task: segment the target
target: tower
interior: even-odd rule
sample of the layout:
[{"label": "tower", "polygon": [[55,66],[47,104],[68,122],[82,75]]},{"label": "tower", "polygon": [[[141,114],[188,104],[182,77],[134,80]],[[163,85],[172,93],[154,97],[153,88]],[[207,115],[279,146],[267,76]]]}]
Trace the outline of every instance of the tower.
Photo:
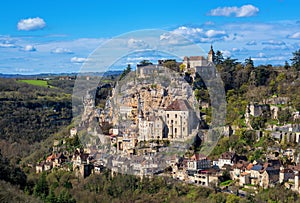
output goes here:
[{"label": "tower", "polygon": [[208,62],[214,62],[215,58],[215,54],[213,50],[213,47],[212,44],[209,52],[208,55]]}]

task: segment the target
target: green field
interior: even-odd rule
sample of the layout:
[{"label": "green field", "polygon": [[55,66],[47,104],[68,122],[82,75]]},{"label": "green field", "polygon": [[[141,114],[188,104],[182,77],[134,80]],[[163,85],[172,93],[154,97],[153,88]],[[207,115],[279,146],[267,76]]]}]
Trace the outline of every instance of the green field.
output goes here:
[{"label": "green field", "polygon": [[31,85],[39,86],[48,87],[48,85],[47,81],[41,80],[33,80],[27,79],[29,80],[17,80],[20,82],[24,82]]}]

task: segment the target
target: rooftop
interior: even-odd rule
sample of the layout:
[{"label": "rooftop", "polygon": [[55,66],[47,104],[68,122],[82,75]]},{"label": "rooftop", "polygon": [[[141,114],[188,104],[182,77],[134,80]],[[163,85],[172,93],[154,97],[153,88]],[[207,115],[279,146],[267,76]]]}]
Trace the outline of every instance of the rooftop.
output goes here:
[{"label": "rooftop", "polygon": [[188,111],[192,108],[191,107],[187,101],[182,99],[178,99],[174,101],[166,108],[166,111]]}]

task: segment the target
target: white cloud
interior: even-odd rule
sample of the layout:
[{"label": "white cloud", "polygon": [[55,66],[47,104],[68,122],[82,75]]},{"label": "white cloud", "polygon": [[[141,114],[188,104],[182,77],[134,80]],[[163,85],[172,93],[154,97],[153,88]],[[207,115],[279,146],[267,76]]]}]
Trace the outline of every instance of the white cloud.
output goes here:
[{"label": "white cloud", "polygon": [[225,31],[211,30],[207,30],[209,31],[205,31],[207,32],[205,33],[208,38],[219,37],[227,36],[226,32]]},{"label": "white cloud", "polygon": [[36,18],[32,18],[24,19],[20,20],[17,25],[18,30],[30,31],[34,30],[38,30],[44,28],[46,25],[45,21],[41,18],[37,17]]},{"label": "white cloud", "polygon": [[32,52],[36,51],[36,48],[32,45],[27,45],[22,49],[25,51]]},{"label": "white cloud", "polygon": [[237,6],[231,7],[219,7],[210,11],[208,15],[213,16],[226,16],[226,17],[234,15],[236,17],[246,17],[255,16],[259,11],[260,10],[256,7],[252,5],[248,4],[249,5],[244,5],[240,7],[235,7]]},{"label": "white cloud", "polygon": [[73,57],[69,60],[73,63],[82,63],[86,61],[88,59],[84,58],[78,57]]},{"label": "white cloud", "polygon": [[258,57],[263,58],[265,58],[265,54],[261,52],[259,52],[258,55]]},{"label": "white cloud", "polygon": [[282,41],[270,40],[269,41],[265,41],[261,43],[264,45],[277,45],[278,46],[285,45],[285,42]]},{"label": "white cloud", "polygon": [[73,53],[70,49],[62,48],[56,48],[52,50],[51,49],[51,53],[58,54],[73,54]]},{"label": "white cloud", "polygon": [[227,50],[221,50],[221,52],[223,56],[223,57],[227,58],[225,57],[230,57],[231,56],[231,52]]},{"label": "white cloud", "polygon": [[288,37],[288,38],[293,39],[300,39],[300,32],[297,32],[293,34],[289,36]]},{"label": "white cloud", "polygon": [[145,41],[141,40],[139,40],[131,38],[131,39],[128,40],[128,47],[131,48],[136,49],[140,49],[144,48],[144,49],[149,47]]},{"label": "white cloud", "polygon": [[[170,32],[173,34],[177,35],[181,35],[186,38],[197,43],[198,42],[211,42],[216,41],[225,40],[229,37],[225,30],[212,30],[214,29],[206,30],[200,28],[188,27],[182,26]],[[159,38],[162,39],[160,40],[167,39],[171,36],[166,35],[163,35]]]},{"label": "white cloud", "polygon": [[235,52],[236,53],[248,51],[247,49],[243,47],[241,48],[234,47],[233,49],[232,47],[232,52]]},{"label": "white cloud", "polygon": [[0,43],[0,48],[15,48],[18,47],[14,44],[10,43]]}]

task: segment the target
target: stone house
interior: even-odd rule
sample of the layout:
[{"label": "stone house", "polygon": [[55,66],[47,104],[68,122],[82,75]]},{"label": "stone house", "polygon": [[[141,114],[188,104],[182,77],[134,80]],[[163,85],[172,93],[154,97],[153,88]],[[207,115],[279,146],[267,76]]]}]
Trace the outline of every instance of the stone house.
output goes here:
[{"label": "stone house", "polygon": [[230,165],[232,166],[234,163],[234,157],[237,155],[233,152],[224,152],[217,161],[213,161],[213,165],[215,165],[219,167],[219,168],[223,168],[223,167],[225,164]]},{"label": "stone house", "polygon": [[295,175],[293,170],[289,168],[280,167],[279,180],[280,183],[286,182],[290,180],[290,179],[294,179]]},{"label": "stone house", "polygon": [[194,155],[187,160],[187,169],[193,171],[198,171],[200,169],[207,169],[211,167],[211,163],[210,160],[208,160],[206,156],[201,154],[195,153]]},{"label": "stone house", "polygon": [[52,163],[53,162],[48,162],[42,161],[42,162],[36,165],[36,173],[40,173],[44,171],[49,171],[53,168]]},{"label": "stone house", "polygon": [[151,76],[155,76],[154,75],[159,73],[159,72],[164,70],[165,69],[161,64],[155,65],[142,65],[138,64],[136,67],[136,75],[140,77],[138,78],[143,78]]},{"label": "stone house", "polygon": [[199,185],[205,186],[209,186],[213,185],[217,186],[217,185],[219,181],[219,177],[218,172],[212,169],[207,169],[209,170],[200,170],[196,173],[195,173],[193,178],[193,182]]},{"label": "stone house", "polygon": [[73,170],[75,170],[79,168],[82,164],[89,164],[89,154],[85,153],[75,153],[72,158],[73,166]]},{"label": "stone house", "polygon": [[[214,62],[215,56],[215,54],[212,46],[211,45],[210,50],[208,54],[208,57],[206,58],[203,56],[189,56],[191,57],[185,56],[182,63],[183,64],[184,64],[187,69],[194,69],[200,68],[204,66],[206,66],[210,63]],[[195,72],[197,72],[196,70]]]},{"label": "stone house", "polygon": [[260,186],[264,188],[265,189],[269,187],[273,187],[275,183],[277,183],[279,180],[279,169],[277,169],[273,167],[267,167],[262,174],[260,184]]},{"label": "stone house", "polygon": [[166,132],[167,132],[165,123],[164,122],[162,117],[160,116],[147,116],[144,120],[144,118],[141,114],[139,117],[139,133],[138,140],[141,141],[148,141],[152,139],[153,140],[154,139],[161,140],[166,137]]},{"label": "stone house", "polygon": [[246,171],[247,172],[250,174],[250,183],[254,185],[259,185],[260,183],[261,175],[260,171],[262,170],[263,166],[259,164],[253,165],[252,163],[248,165]]}]

